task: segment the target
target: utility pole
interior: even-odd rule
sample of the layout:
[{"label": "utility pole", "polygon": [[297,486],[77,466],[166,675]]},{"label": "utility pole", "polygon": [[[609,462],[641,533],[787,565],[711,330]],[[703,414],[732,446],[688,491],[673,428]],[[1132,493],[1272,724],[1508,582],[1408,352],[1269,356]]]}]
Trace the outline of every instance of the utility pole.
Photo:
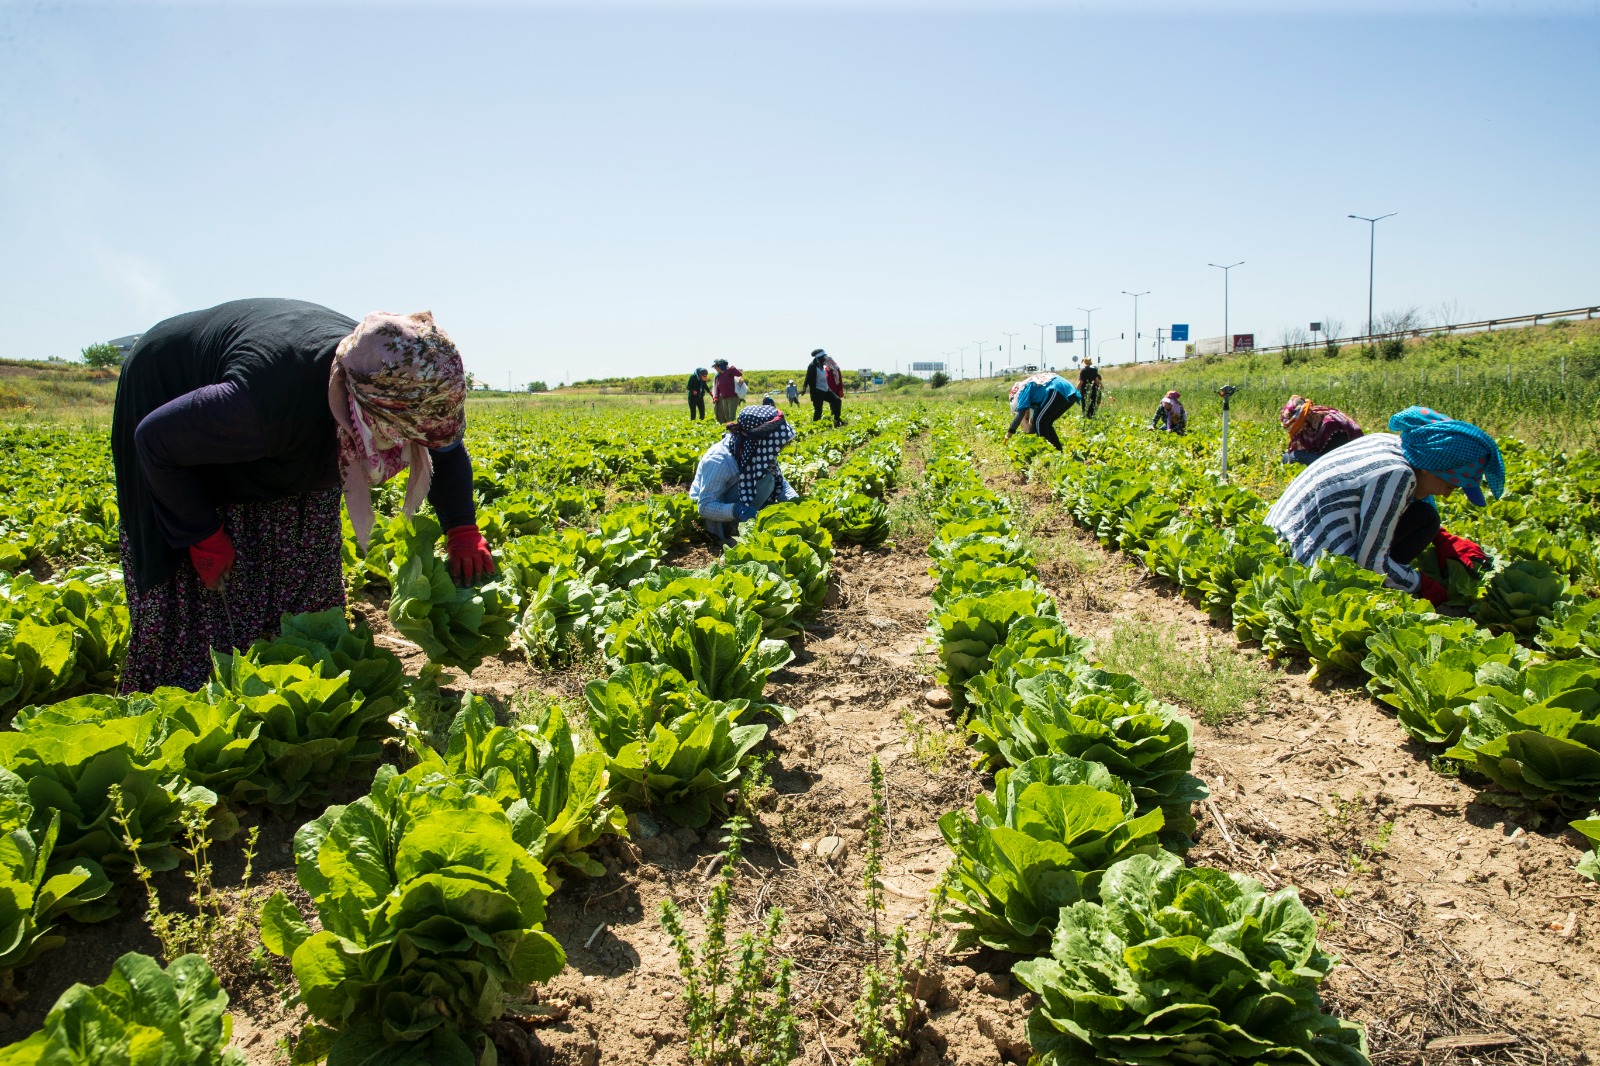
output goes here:
[{"label": "utility pole", "polygon": [[1008,366],[1015,365],[1012,344],[1012,339],[1018,334],[1014,332],[1002,331],[1003,335],[1007,336],[1008,340],[1006,346]]},{"label": "utility pole", "polygon": [[1156,358],[1158,362],[1162,360],[1162,347],[1163,335],[1168,327],[1158,327],[1158,335],[1156,345]]},{"label": "utility pole", "polygon": [[1138,299],[1143,295],[1149,294],[1149,290],[1137,293],[1123,290],[1123,294],[1132,296],[1134,300],[1134,324],[1133,363],[1137,366],[1137,346],[1139,338],[1139,333],[1137,328],[1138,306]]},{"label": "utility pole", "polygon": [[[983,350],[983,345],[985,342],[978,341],[972,343],[976,346],[978,359],[978,363],[981,374],[981,369]],[[963,363],[962,375],[964,380],[964,365]]]},{"label": "utility pole", "polygon": [[964,355],[965,347],[958,347],[957,351],[960,362],[961,372],[964,377]]},{"label": "utility pole", "polygon": [[1046,324],[1032,323],[1041,329],[1040,360],[1039,365],[1042,370],[1045,364],[1043,354],[1045,350],[1045,331],[1051,326]]},{"label": "utility pole", "polygon": [[1352,214],[1346,217],[1369,222],[1369,310],[1367,324],[1367,342],[1370,346],[1373,333],[1373,301],[1375,270],[1375,222],[1394,216],[1398,212],[1392,212],[1375,218],[1369,218]]},{"label": "utility pole", "polygon": [[1089,349],[1090,339],[1089,335],[1092,324],[1092,313],[1100,308],[1087,309],[1079,307],[1077,309],[1086,313],[1086,323],[1084,337],[1084,356],[1087,360],[1089,356]]},{"label": "utility pole", "polygon": [[1231,352],[1232,339],[1229,330],[1229,279],[1232,268],[1243,264],[1244,260],[1233,264],[1223,265],[1209,262],[1209,266],[1224,270],[1225,282],[1224,329],[1224,354]]}]

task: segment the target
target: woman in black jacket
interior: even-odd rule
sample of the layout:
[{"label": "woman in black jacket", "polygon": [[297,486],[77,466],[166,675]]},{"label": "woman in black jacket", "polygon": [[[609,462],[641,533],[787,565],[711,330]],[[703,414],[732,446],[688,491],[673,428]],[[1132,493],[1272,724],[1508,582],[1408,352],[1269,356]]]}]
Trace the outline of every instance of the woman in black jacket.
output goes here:
[{"label": "woman in black jacket", "polygon": [[112,445],[132,634],[120,688],[125,693],[169,685],[197,689],[210,675],[210,650],[240,647],[277,634],[281,615],[342,606],[340,487],[363,552],[374,523],[369,488],[408,468],[407,514],[428,498],[446,531],[451,570],[459,580],[476,580],[494,567],[474,520],[471,461],[463,445],[465,382],[459,353],[428,312],[411,315],[373,313],[360,323],[314,303],[279,299],[239,300],[164,320],[142,336],[122,369],[112,423]]}]

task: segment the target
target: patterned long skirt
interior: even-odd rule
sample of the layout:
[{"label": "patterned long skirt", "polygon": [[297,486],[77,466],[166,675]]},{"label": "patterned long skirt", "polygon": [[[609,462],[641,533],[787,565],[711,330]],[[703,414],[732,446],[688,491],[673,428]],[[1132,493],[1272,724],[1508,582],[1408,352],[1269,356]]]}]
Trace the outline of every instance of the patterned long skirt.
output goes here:
[{"label": "patterned long skirt", "polygon": [[121,693],[149,691],[164,685],[193,690],[203,687],[211,673],[211,651],[247,647],[254,641],[278,635],[282,614],[325,610],[346,603],[341,568],[340,490],[331,488],[263,503],[229,505],[220,509],[224,525],[235,546],[236,559],[223,592],[207,591],[187,557],[167,581],[141,592],[134,588],[128,542],[124,532],[121,543],[131,622],[131,639],[120,683]]}]

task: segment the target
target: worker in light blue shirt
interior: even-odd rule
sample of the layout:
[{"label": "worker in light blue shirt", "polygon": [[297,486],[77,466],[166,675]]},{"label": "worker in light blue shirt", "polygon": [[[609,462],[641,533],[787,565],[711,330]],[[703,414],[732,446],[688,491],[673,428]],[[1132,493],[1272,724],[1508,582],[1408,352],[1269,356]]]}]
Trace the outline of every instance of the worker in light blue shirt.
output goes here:
[{"label": "worker in light blue shirt", "polygon": [[1054,373],[1031,374],[1014,388],[1011,394],[1011,407],[1015,414],[1007,433],[1008,438],[1015,433],[1025,418],[1031,416],[1030,432],[1044,438],[1058,451],[1062,451],[1062,445],[1053,427],[1056,420],[1082,399],[1078,390],[1064,378]]},{"label": "worker in light blue shirt", "polygon": [[777,466],[778,455],[796,436],[793,426],[774,405],[747,405],[727,427],[727,432],[702,455],[689,491],[710,534],[726,543],[736,535],[739,522],[753,519],[763,506],[800,498]]}]

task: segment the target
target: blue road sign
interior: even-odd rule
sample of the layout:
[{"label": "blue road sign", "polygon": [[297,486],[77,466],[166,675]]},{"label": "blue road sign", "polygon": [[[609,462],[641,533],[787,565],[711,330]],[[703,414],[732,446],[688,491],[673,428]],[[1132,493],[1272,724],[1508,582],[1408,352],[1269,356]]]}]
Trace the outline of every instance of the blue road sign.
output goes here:
[{"label": "blue road sign", "polygon": [[1189,337],[1189,324],[1173,324],[1171,328],[1170,337],[1171,341],[1181,342],[1188,341]]}]

